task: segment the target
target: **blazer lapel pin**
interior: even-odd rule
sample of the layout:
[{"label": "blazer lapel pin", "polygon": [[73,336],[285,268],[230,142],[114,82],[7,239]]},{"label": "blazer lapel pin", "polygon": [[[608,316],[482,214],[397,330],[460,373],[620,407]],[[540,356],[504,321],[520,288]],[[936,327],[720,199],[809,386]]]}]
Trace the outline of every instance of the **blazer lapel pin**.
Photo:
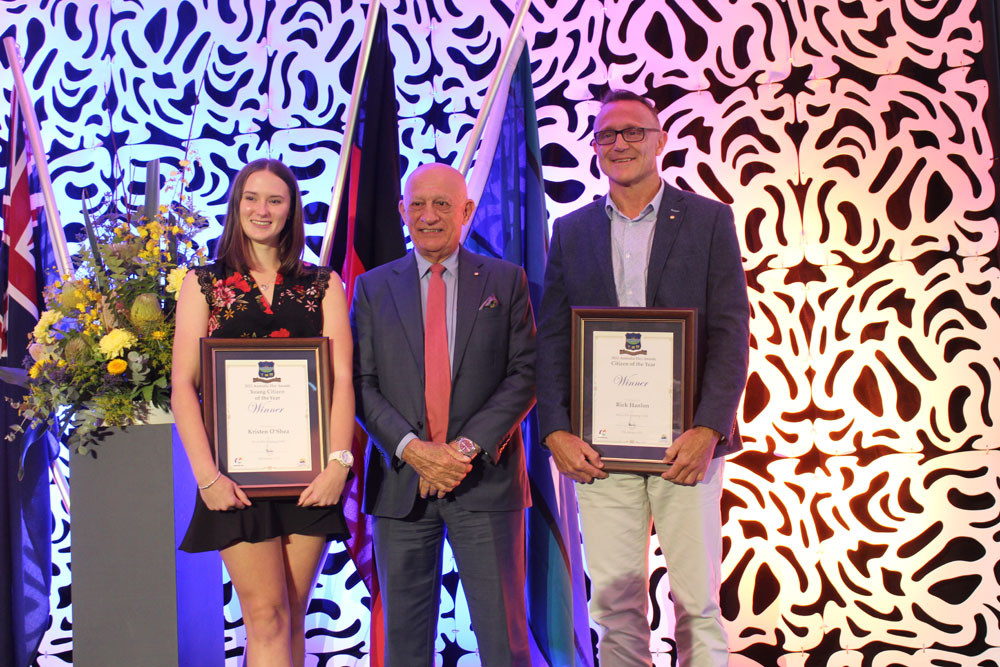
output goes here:
[{"label": "blazer lapel pin", "polygon": [[480,305],[479,309],[480,311],[490,309],[494,309],[498,307],[499,303],[497,299],[493,293]]}]

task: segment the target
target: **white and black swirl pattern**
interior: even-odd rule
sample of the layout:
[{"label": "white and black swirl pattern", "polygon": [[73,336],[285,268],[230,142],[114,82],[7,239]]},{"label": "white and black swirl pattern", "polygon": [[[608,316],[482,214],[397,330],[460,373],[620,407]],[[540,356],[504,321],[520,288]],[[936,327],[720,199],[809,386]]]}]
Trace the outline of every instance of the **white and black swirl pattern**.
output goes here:
[{"label": "white and black swirl pattern", "polygon": [[[740,416],[747,447],[727,465],[723,602],[734,665],[1000,665],[996,533],[1000,491],[997,482],[1000,404],[1000,357],[989,333],[1000,328],[1000,275],[989,96],[998,94],[987,64],[997,39],[975,0],[864,2],[860,0],[536,0],[526,19],[550,216],[556,217],[606,192],[589,142],[595,100],[609,85],[643,92],[656,102],[669,143],[661,164],[666,180],[732,204],[738,222],[753,311],[751,376]],[[84,197],[92,203],[117,184],[141,194],[143,163],[157,157],[174,167],[188,150],[200,160],[188,189],[203,210],[220,217],[231,177],[245,161],[267,154],[287,161],[301,181],[307,208],[310,257],[319,249],[367,4],[352,0],[276,1],[9,0],[0,5],[3,34],[17,34],[65,225],[75,238]],[[388,0],[404,177],[423,161],[459,161],[514,14],[515,1]],[[309,616],[308,649],[317,665],[366,664],[367,594],[344,552],[330,553]],[[38,665],[66,664],[72,659],[67,516],[56,513],[53,622]],[[445,577],[438,648],[444,665],[479,664],[454,566]],[[674,665],[668,579],[654,541],[651,550],[653,648],[657,665]],[[227,656],[236,665],[243,641],[240,613],[227,584]],[[4,70],[0,80],[8,98],[11,78]]]}]

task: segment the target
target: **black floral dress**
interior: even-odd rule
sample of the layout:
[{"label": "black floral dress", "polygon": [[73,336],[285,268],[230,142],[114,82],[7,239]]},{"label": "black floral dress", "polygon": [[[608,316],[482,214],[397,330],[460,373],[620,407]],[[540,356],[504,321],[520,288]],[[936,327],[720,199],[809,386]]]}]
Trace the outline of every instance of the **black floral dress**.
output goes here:
[{"label": "black floral dress", "polygon": [[[323,317],[321,304],[331,276],[329,268],[306,266],[298,278],[285,278],[279,274],[275,281],[272,303],[266,301],[252,276],[226,270],[220,263],[194,268],[210,310],[208,336],[222,338],[255,337],[313,337],[322,335]],[[324,535],[328,539],[345,539],[348,533],[340,504],[332,507],[297,507],[297,498],[281,499],[254,498],[251,506],[242,510],[210,511],[197,493],[195,510],[180,549],[189,553],[221,549],[239,541],[257,542],[288,534]]]}]

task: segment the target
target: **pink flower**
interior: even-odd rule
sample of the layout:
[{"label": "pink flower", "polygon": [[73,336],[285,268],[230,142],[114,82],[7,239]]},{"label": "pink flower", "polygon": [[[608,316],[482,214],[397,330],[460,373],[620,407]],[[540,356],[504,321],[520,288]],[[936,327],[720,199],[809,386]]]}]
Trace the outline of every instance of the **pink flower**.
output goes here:
[{"label": "pink flower", "polygon": [[213,299],[219,307],[226,308],[230,307],[236,301],[236,294],[231,288],[223,284],[216,284],[213,291]]}]

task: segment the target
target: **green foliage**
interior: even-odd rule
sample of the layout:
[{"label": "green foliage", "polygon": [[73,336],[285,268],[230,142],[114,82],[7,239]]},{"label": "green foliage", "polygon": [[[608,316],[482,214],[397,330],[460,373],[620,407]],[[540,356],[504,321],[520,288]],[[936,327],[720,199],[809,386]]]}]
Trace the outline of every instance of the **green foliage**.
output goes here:
[{"label": "green foliage", "polygon": [[96,444],[107,427],[128,425],[146,418],[150,405],[169,410],[170,393],[171,351],[177,294],[188,266],[204,263],[204,252],[193,242],[196,233],[207,226],[207,220],[183,201],[160,206],[152,219],[119,210],[112,204],[95,220],[86,219],[87,241],[75,259],[75,274],[61,276],[45,289],[45,309],[32,335],[29,351],[33,362],[27,374],[27,393],[17,405],[25,422],[13,427],[7,439],[24,430],[24,423],[52,425],[70,448],[84,454]]}]

